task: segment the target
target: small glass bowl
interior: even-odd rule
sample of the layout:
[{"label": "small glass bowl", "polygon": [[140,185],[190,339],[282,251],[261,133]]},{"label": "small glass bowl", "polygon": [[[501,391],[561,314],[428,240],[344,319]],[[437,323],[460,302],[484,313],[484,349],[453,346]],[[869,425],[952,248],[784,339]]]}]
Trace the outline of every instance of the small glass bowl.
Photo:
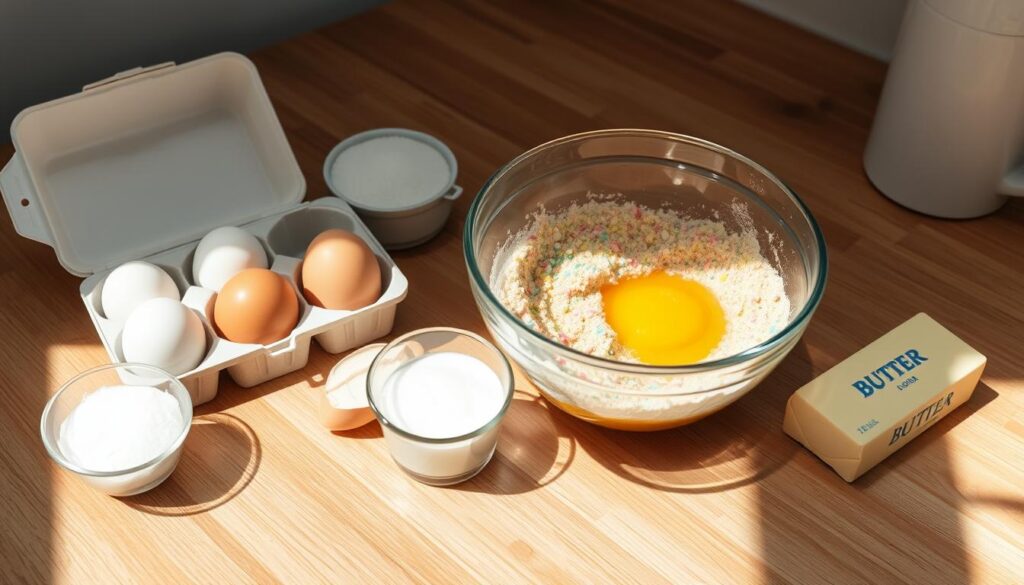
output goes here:
[{"label": "small glass bowl", "polygon": [[[191,427],[192,413],[192,401],[189,393],[182,383],[169,373],[161,369],[138,363],[124,363],[99,366],[81,373],[62,385],[46,404],[41,418],[40,429],[43,443],[50,457],[60,466],[78,475],[94,489],[112,496],[130,496],[150,490],[165,480],[176,468],[185,439]],[[113,471],[95,471],[81,467],[64,455],[59,442],[60,426],[86,395],[102,387],[117,385],[141,385],[150,386],[169,393],[177,400],[184,425],[180,434],[165,452],[151,460],[131,468]]]},{"label": "small glass bowl", "polygon": [[[381,350],[370,366],[367,379],[368,399],[369,405],[379,422],[392,457],[402,470],[415,479],[426,484],[443,486],[456,484],[472,478],[486,466],[495,452],[500,424],[511,402],[514,389],[514,380],[511,366],[503,354],[491,343],[475,333],[447,327],[437,327],[414,331],[398,337]],[[450,438],[429,438],[416,435],[394,424],[379,409],[381,394],[389,377],[401,366],[424,355],[441,352],[454,352],[471,356],[486,364],[498,377],[506,391],[506,397],[498,413],[488,422],[479,428],[466,434]]]}]

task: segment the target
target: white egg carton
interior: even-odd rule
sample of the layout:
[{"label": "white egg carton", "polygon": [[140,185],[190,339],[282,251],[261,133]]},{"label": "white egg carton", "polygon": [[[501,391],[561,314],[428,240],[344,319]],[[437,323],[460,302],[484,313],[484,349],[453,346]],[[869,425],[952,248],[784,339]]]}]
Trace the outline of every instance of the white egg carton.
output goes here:
[{"label": "white egg carton", "polygon": [[[103,282],[112,269],[129,260],[143,260],[164,268],[178,285],[184,303],[201,317],[207,333],[207,353],[196,369],[179,376],[197,405],[215,398],[222,369],[240,386],[250,387],[306,366],[311,338],[329,353],[339,353],[384,336],[391,330],[397,305],[407,295],[408,281],[348,204],[332,196],[303,204],[305,182],[253,64],[241,55],[226,53],[180,65],[166,64],[127,72],[85,88],[83,92],[24,110],[14,121],[11,132],[17,153],[0,173],[0,190],[19,234],[53,246],[62,265],[73,274],[86,277],[80,288],[81,296],[112,362],[124,362],[120,341],[122,324],[104,317],[100,301]],[[301,311],[297,326],[288,337],[268,345],[235,343],[217,336],[211,317],[216,291],[196,286],[191,277],[192,258],[199,240],[213,228],[234,224],[253,234],[265,248],[273,270],[289,279],[295,288]],[[351,231],[364,240],[376,256],[382,272],[382,296],[372,305],[353,311],[330,310],[310,305],[302,296],[298,278],[305,249],[317,234],[332,227]]]},{"label": "white egg carton", "polygon": [[[366,344],[389,333],[392,327],[397,305],[406,295],[408,285],[405,277],[347,204],[337,198],[322,198],[277,215],[239,226],[258,238],[267,253],[272,270],[286,277],[292,284],[299,299],[300,315],[298,323],[289,336],[269,345],[236,343],[217,336],[211,320],[216,291],[195,285],[192,279],[192,260],[198,241],[141,259],[161,267],[170,274],[182,293],[182,302],[200,315],[207,333],[207,353],[195,369],[179,377],[191,394],[194,404],[201,404],[215,398],[220,371],[226,369],[234,382],[243,387],[251,387],[302,368],[307,364],[310,344],[313,339],[328,353],[338,353]],[[309,304],[302,295],[299,280],[302,259],[306,248],[316,235],[330,228],[340,228],[354,233],[366,241],[377,258],[382,273],[382,295],[372,305],[353,311],[331,310]],[[89,276],[81,285],[80,291],[91,318],[112,361],[125,362],[119,339],[124,323],[107,319],[102,312],[100,298],[104,281],[109,274],[109,270]]]}]

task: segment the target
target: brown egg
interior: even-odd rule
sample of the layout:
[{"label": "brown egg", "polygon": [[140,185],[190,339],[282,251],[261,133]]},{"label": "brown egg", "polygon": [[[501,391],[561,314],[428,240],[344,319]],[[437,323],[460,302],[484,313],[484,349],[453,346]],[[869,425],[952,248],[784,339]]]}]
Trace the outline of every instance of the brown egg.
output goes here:
[{"label": "brown egg", "polygon": [[213,321],[220,335],[228,340],[243,343],[253,343],[268,344],[286,337],[297,324],[299,316],[299,305],[297,295],[286,278],[270,270],[261,268],[250,268],[241,271],[226,282],[216,298],[213,313]]},{"label": "brown egg", "polygon": [[376,257],[364,241],[352,233],[339,229],[330,229],[319,234],[308,246],[302,266],[302,285],[303,295],[311,304],[328,309],[345,310],[355,310],[371,304],[377,300],[381,293],[381,272]]}]

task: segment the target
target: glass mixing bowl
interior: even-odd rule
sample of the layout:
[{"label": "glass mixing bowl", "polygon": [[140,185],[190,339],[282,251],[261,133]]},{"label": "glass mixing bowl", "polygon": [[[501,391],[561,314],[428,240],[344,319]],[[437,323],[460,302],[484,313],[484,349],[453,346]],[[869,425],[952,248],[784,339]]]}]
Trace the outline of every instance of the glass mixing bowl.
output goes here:
[{"label": "glass mixing bowl", "polygon": [[[810,212],[796,194],[766,169],[740,154],[704,140],[660,131],[624,129],[596,131],[565,137],[534,148],[508,163],[490,178],[473,201],[465,226],[464,249],[472,292],[486,324],[497,343],[516,362],[550,402],[574,416],[602,426],[627,430],[658,430],[691,423],[729,405],[759,383],[794,348],[821,299],[826,280],[827,258],[824,237]],[[684,366],[656,366],[611,360],[582,353],[534,331],[504,307],[491,288],[492,278],[503,270],[505,246],[531,223],[531,216],[542,207],[550,213],[590,199],[592,193],[653,208],[670,208],[686,216],[722,221],[730,232],[754,228],[762,253],[782,277],[792,310],[787,325],[762,343],[731,356]]]}]

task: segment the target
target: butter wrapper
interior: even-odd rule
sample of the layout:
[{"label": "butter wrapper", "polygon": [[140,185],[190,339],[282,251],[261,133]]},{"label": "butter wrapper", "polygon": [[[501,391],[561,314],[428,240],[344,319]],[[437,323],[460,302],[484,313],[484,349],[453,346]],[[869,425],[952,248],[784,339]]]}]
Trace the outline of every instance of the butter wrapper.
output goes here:
[{"label": "butter wrapper", "polygon": [[783,430],[813,452],[847,481],[851,482],[916,437],[970,398],[981,376],[987,361],[985,357],[924,313],[920,313],[846,359],[796,391],[787,402]]}]

